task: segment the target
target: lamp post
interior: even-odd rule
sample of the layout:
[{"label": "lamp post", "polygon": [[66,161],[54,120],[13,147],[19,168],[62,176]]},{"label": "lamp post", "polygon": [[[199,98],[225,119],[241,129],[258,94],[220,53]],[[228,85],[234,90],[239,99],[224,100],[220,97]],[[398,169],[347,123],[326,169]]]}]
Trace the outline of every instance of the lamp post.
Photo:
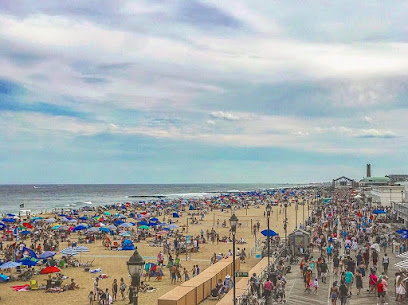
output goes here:
[{"label": "lamp post", "polygon": [[303,220],[302,225],[303,223],[303,230],[305,226],[305,200],[306,199],[302,198],[303,210],[303,214],[302,212],[303,216]]},{"label": "lamp post", "polygon": [[140,278],[142,274],[145,263],[143,259],[140,255],[136,249],[132,256],[131,256],[127,262],[128,271],[132,279],[131,285],[133,288],[133,305],[138,305],[138,291],[140,283]]},{"label": "lamp post", "polygon": [[287,255],[287,207],[288,203],[286,201],[284,204],[285,211],[284,218],[285,216],[284,223],[285,239],[285,246],[284,250],[285,258]]},{"label": "lamp post", "polygon": [[295,209],[296,215],[295,213],[296,217],[295,217],[296,219],[295,226],[295,230],[297,230],[298,226],[297,227],[298,221],[298,201],[296,198],[296,204]]},{"label": "lamp post", "polygon": [[404,196],[403,195],[404,191],[402,189],[401,192],[401,202],[404,202]]},{"label": "lamp post", "polygon": [[238,220],[238,219],[234,213],[229,220],[230,222],[231,231],[233,236],[233,304],[236,305],[236,289],[235,276],[236,272],[235,257],[236,254],[235,249],[235,237]]},{"label": "lamp post", "polygon": [[390,187],[390,205],[391,207],[392,197],[392,190]]},{"label": "lamp post", "polygon": [[270,269],[270,216],[272,208],[270,203],[268,203],[266,207],[267,219],[267,227],[268,231],[267,238],[267,246],[268,264],[268,272]]}]

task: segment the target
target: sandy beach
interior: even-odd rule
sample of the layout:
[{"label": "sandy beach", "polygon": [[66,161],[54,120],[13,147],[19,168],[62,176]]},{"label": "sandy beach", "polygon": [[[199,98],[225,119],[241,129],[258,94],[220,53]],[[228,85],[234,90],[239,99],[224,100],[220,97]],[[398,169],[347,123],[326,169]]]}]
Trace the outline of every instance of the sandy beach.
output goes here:
[{"label": "sandy beach", "polygon": [[[51,304],[55,303],[62,304],[89,304],[88,295],[92,290],[95,274],[90,274],[80,267],[70,267],[60,270],[64,275],[75,280],[80,289],[58,293],[46,293],[40,290],[36,291],[15,292],[10,287],[29,283],[28,281],[7,283],[0,283],[2,304]],[[99,288],[103,289],[108,288],[110,292],[114,279],[124,278],[126,284],[130,285],[130,277],[128,273],[126,263],[134,251],[125,251],[105,250],[100,239],[94,243],[82,244],[88,247],[90,251],[76,256],[82,262],[93,261],[93,268],[101,268],[103,273],[109,277],[99,281]],[[266,219],[264,215],[265,207],[255,208],[251,206],[247,209],[242,208],[235,211],[241,225],[237,230],[237,239],[242,237],[247,243],[243,245],[237,245],[237,247],[245,248],[248,255],[254,245],[255,239],[251,229],[251,219],[253,225],[259,220],[261,230],[267,228]],[[228,219],[231,215],[231,209],[223,212],[219,210],[210,211],[199,224],[189,225],[188,230],[188,235],[199,236],[201,228],[205,232],[213,227],[221,236],[228,235],[229,225]],[[214,244],[208,243],[202,244],[198,253],[192,253],[191,258],[186,261],[185,255],[181,255],[181,265],[190,271],[194,265],[199,265],[202,271],[210,265],[210,259],[213,253],[225,253],[232,248],[232,243],[225,243]],[[171,285],[168,270],[164,268],[166,274],[160,282],[152,278],[149,283],[152,287],[157,288],[154,292],[139,293],[139,304],[156,304],[158,297],[170,290],[176,285]],[[284,215],[284,209],[274,205],[269,226],[283,237],[284,233],[283,225]],[[163,247],[150,247],[146,240],[135,244],[146,262],[155,262],[158,253]],[[295,226],[295,208],[293,204],[287,208],[288,225],[288,233],[292,231]],[[258,259],[253,256],[248,259],[246,264],[242,264],[241,271],[247,271],[257,263]],[[48,275],[36,275],[32,278],[44,284]],[[187,224],[187,211],[178,220],[177,225]],[[299,206],[298,215],[298,222],[302,221],[302,206]],[[59,247],[60,251],[68,246],[67,242],[62,242]],[[114,304],[128,304],[128,298],[124,301],[119,300]],[[221,224],[226,219],[228,226],[222,229]],[[77,239],[77,234],[72,234],[71,241]],[[211,304],[216,302],[207,300],[204,304]],[[55,258],[59,259],[62,255],[58,252]],[[217,218],[220,222],[220,227],[216,226]],[[64,284],[68,283],[71,279],[66,279]],[[305,217],[307,217],[307,210],[305,206]],[[259,232],[257,238],[262,237]]]}]

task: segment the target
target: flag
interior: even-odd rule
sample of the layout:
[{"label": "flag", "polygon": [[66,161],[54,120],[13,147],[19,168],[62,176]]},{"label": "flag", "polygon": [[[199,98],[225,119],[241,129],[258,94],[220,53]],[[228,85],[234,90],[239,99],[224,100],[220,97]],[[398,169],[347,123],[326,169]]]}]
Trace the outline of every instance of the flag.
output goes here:
[{"label": "flag", "polygon": [[24,208],[24,203],[22,204],[20,204],[20,208]]}]

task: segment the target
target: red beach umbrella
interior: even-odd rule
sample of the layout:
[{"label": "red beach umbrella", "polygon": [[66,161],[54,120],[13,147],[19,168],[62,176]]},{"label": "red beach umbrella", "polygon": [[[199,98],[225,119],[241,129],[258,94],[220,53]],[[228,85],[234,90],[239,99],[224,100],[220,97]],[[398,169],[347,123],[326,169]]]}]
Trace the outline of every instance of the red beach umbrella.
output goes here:
[{"label": "red beach umbrella", "polygon": [[56,267],[52,266],[48,267],[47,267],[40,271],[42,272],[39,273],[43,274],[46,274],[60,272],[60,269]]},{"label": "red beach umbrella", "polygon": [[32,229],[33,228],[32,224],[28,223],[23,223],[23,226],[29,229]]}]

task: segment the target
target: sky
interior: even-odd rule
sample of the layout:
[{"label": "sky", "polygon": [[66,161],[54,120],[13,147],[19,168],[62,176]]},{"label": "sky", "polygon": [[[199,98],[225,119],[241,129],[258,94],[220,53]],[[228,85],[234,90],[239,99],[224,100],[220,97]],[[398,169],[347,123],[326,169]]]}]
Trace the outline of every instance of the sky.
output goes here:
[{"label": "sky", "polygon": [[408,99],[408,3],[404,1],[328,1],[176,0],[77,0],[65,1],[43,0],[0,0],[0,183],[302,183],[328,181],[343,175],[357,180],[365,176],[365,163],[371,163],[373,175],[380,176],[393,173],[408,173]]}]

